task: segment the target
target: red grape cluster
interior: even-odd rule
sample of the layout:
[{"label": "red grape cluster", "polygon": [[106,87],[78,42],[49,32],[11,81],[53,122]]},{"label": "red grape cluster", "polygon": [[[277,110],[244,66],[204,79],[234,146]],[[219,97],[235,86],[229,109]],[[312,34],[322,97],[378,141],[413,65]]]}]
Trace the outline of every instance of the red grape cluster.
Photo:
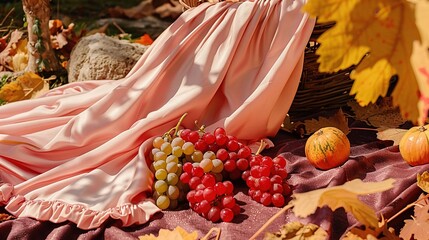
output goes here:
[{"label": "red grape cluster", "polygon": [[216,222],[220,220],[227,222],[231,222],[235,215],[239,214],[241,210],[234,197],[233,198],[234,187],[231,181],[216,181],[215,176],[211,173],[205,173],[201,167],[192,166],[192,164],[188,162],[183,165],[184,172],[181,176],[181,180],[185,183],[189,184],[190,190],[186,196],[190,207],[196,212],[212,222]]},{"label": "red grape cluster", "polygon": [[285,196],[289,196],[291,193],[291,189],[289,185],[286,181],[288,174],[286,170],[286,160],[283,156],[278,156],[273,159],[268,156],[263,156],[257,155],[251,157],[249,162],[250,170],[243,171],[242,177],[246,182],[246,184],[249,188],[248,195],[254,200],[266,206],[273,205],[277,207],[282,207],[285,203]]},{"label": "red grape cluster", "polygon": [[[196,212],[212,222],[222,221],[229,222],[240,212],[240,208],[233,196],[234,186],[231,181],[245,179],[251,198],[267,206],[272,205],[279,207],[285,205],[285,196],[290,195],[291,190],[286,181],[288,175],[286,169],[286,160],[280,156],[274,158],[258,155],[253,155],[250,147],[242,143],[235,137],[227,134],[223,128],[216,128],[213,133],[186,129],[182,129],[172,134],[168,134],[154,139],[151,158],[154,162],[151,167],[154,172],[156,180],[154,184],[154,197],[159,207],[163,209],[169,208],[173,209],[177,206],[176,202],[181,199],[180,195],[186,196],[189,206]],[[178,181],[175,181],[175,176],[178,176]],[[176,194],[178,189],[181,194]]]}]

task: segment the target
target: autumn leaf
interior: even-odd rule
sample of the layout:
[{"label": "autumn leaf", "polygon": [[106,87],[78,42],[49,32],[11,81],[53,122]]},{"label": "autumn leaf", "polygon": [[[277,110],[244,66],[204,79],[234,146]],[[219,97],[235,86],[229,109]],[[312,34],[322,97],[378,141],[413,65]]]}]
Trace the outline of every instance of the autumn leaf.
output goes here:
[{"label": "autumn leaf", "polygon": [[345,133],[347,135],[350,131],[348,124],[347,118],[345,116],[342,110],[340,108],[340,110],[333,115],[334,116],[326,117],[319,117],[319,119],[315,119],[305,120],[304,123],[307,134],[313,133],[320,129],[320,128],[327,127],[335,127],[339,129]]},{"label": "autumn leaf", "polygon": [[153,39],[147,34],[142,35],[140,38],[139,38],[133,41],[136,43],[138,43],[144,45],[151,45],[153,43]]},{"label": "autumn leaf", "polygon": [[361,223],[367,226],[377,227],[378,223],[378,219],[373,209],[359,200],[357,195],[363,195],[385,191],[393,187],[394,179],[388,179],[381,182],[364,182],[359,179],[355,179],[342,185],[328,188],[315,190],[304,193],[297,193],[293,195],[294,199],[292,201],[293,211],[297,217],[306,217],[314,213],[318,207],[328,206],[333,211],[339,208],[343,208],[348,212],[354,215],[355,218]]},{"label": "autumn leaf", "polygon": [[429,193],[429,173],[426,171],[421,174],[417,174],[417,184],[421,189],[427,193]]},{"label": "autumn leaf", "polygon": [[377,139],[382,140],[389,140],[393,141],[393,145],[399,145],[400,141],[405,134],[408,130],[406,129],[393,128],[391,129],[379,130],[377,133]]},{"label": "autumn leaf", "polygon": [[28,53],[27,46],[28,40],[26,39],[21,39],[17,44],[16,52],[12,57],[11,67],[13,68],[13,71],[17,72],[24,71],[28,64]]},{"label": "autumn leaf", "polygon": [[388,228],[387,223],[383,217],[380,223],[379,221],[377,228],[366,227],[362,229],[355,227],[350,230],[346,234],[342,239],[343,240],[400,240],[400,239],[395,233],[393,228]]},{"label": "autumn leaf", "polygon": [[129,8],[124,8],[117,6],[108,9],[109,15],[112,17],[119,18],[123,17],[121,18],[140,19],[149,16],[153,15],[154,11],[154,5],[152,0],[145,0],[147,1],[142,1],[136,6]]},{"label": "autumn leaf", "polygon": [[414,206],[414,215],[412,219],[408,219],[404,220],[405,225],[401,230],[399,236],[404,239],[427,240],[429,233],[429,203],[427,198],[422,201],[418,201],[420,202]]},{"label": "autumn leaf", "polygon": [[414,45],[413,52],[411,58],[414,73],[416,76],[419,89],[419,95],[418,93],[419,101],[418,105],[419,113],[419,117],[418,122],[421,124],[425,122],[427,114],[429,110],[429,31],[427,25],[429,21],[429,2],[421,0],[416,2],[416,21],[417,27],[422,35],[422,42],[414,41]]},{"label": "autumn leaf", "polygon": [[6,221],[9,220],[16,218],[15,217],[7,213],[0,213],[0,222]]},{"label": "autumn leaf", "polygon": [[172,0],[171,2],[163,4],[155,9],[154,11],[155,13],[160,15],[161,18],[171,17],[172,18],[176,18],[182,14],[183,12],[183,6],[180,2],[176,0]]},{"label": "autumn leaf", "polygon": [[[417,19],[423,27],[419,30],[415,21],[415,15],[419,16],[417,11],[425,12],[421,10],[416,10],[418,4],[425,5],[423,0],[412,1],[402,0],[379,0],[375,1],[363,0],[330,0],[326,1],[316,0],[309,0],[303,9],[314,17],[318,17],[320,23],[335,22],[334,26],[321,35],[318,40],[321,44],[316,53],[320,56],[318,60],[320,64],[319,70],[323,72],[334,72],[354,65],[358,65],[350,76],[355,81],[350,92],[360,105],[364,106],[377,100],[379,96],[386,96],[391,77],[397,74],[400,78],[392,94],[394,106],[399,106],[402,116],[406,119],[422,122],[428,114],[424,110],[424,106],[428,106],[416,93],[424,91],[417,83],[416,75],[409,60],[413,52],[413,42],[420,41],[421,37],[427,30],[428,14],[422,14],[422,20]],[[428,86],[427,82],[423,84]],[[417,107],[419,105],[420,113]]]},{"label": "autumn leaf", "polygon": [[36,74],[31,72],[25,72],[24,74],[18,77],[13,81],[4,85],[0,89],[0,99],[1,99],[7,102],[13,102],[26,99],[36,98],[50,90],[49,87],[48,80],[43,79],[43,78]]},{"label": "autumn leaf", "polygon": [[13,102],[18,101],[24,98],[25,97],[25,93],[21,84],[18,83],[20,82],[14,81],[4,85],[0,90],[0,99],[7,102]]},{"label": "autumn leaf", "polygon": [[375,103],[371,103],[366,106],[361,106],[355,101],[349,101],[347,104],[352,110],[355,114],[355,120],[363,121],[369,125],[378,128],[379,131],[384,130],[390,128],[397,128],[405,122],[400,113],[398,108],[393,106],[391,97],[386,97]]},{"label": "autumn leaf", "polygon": [[74,28],[74,24],[72,23],[67,26],[67,28],[64,28],[63,23],[61,20],[55,19],[49,21],[49,27],[51,43],[53,48],[58,50],[59,49],[63,48],[64,46],[68,44],[68,37],[74,32],[72,32]]},{"label": "autumn leaf", "polygon": [[8,43],[6,47],[0,53],[0,72],[2,66],[6,68],[11,68],[9,65],[9,64],[12,60],[11,55],[15,54],[13,52],[16,47],[16,45],[21,38],[23,34],[24,33],[18,30],[14,30],[10,35],[10,38]]},{"label": "autumn leaf", "polygon": [[185,230],[179,226],[177,226],[174,230],[170,231],[165,229],[160,229],[159,233],[157,237],[152,234],[148,235],[144,235],[139,237],[139,240],[168,240],[172,239],[177,240],[194,240],[198,239],[198,233],[195,231],[191,233],[189,233]]},{"label": "autumn leaf", "polygon": [[305,225],[299,222],[291,222],[282,226],[280,230],[274,233],[266,233],[264,240],[320,240],[324,240],[328,238],[327,232],[323,229],[316,225],[311,223],[305,224]]},{"label": "autumn leaf", "polygon": [[22,98],[25,99],[36,98],[50,90],[49,89],[49,85],[48,82],[38,75],[32,72],[25,72],[24,74],[18,77],[17,77],[16,81],[20,83],[22,86],[25,92],[25,96]]},{"label": "autumn leaf", "polygon": [[348,121],[343,111],[340,108],[334,115],[327,117],[320,117],[317,119],[309,119],[302,121],[294,122],[292,123],[288,117],[284,120],[282,129],[286,131],[291,132],[299,131],[302,126],[305,130],[305,134],[311,134],[324,127],[335,127],[347,134],[351,131],[348,126]]}]

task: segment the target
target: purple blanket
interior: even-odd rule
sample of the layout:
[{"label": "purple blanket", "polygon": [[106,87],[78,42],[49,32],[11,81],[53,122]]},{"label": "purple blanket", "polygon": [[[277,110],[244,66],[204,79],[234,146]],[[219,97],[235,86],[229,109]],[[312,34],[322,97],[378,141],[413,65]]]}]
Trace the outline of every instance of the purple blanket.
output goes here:
[{"label": "purple blanket", "polygon": [[[271,156],[282,154],[288,159],[289,184],[293,186],[294,192],[304,192],[329,186],[341,185],[347,181],[358,178],[364,181],[379,181],[389,178],[397,179],[393,189],[377,194],[373,194],[360,198],[366,203],[373,207],[377,212],[388,218],[418,198],[422,191],[416,186],[416,174],[429,170],[429,165],[411,167],[405,163],[400,154],[398,146],[393,146],[391,141],[378,141],[374,132],[361,130],[354,130],[348,136],[352,145],[350,158],[345,164],[337,168],[326,171],[317,170],[308,163],[304,154],[305,139],[298,139],[287,133],[280,131],[276,137],[272,139],[276,146],[262,153]],[[120,240],[135,239],[139,236],[150,233],[157,234],[160,228],[173,229],[178,225],[189,232],[197,231],[201,238],[213,227],[221,228],[221,239],[248,239],[272,216],[281,209],[273,207],[265,207],[251,200],[247,193],[246,185],[238,183],[236,187],[236,192],[235,196],[242,208],[242,213],[236,217],[232,223],[213,223],[205,219],[185,206],[176,211],[166,211],[154,215],[151,221],[143,225],[128,227],[121,227],[116,220],[107,221],[102,227],[92,230],[80,230],[72,223],[59,223],[43,222],[28,218],[9,220],[0,223],[0,239],[122,239]],[[330,233],[331,239],[339,239],[349,227],[357,223],[353,216],[340,209],[333,212],[329,209],[321,208],[313,215],[306,219],[298,219],[290,212],[276,219],[266,230],[273,232],[278,230],[280,226],[290,221],[312,222],[320,225]],[[398,232],[403,224],[403,220],[410,217],[412,212],[408,211],[390,224]],[[260,234],[259,238],[263,238],[264,234]]]}]

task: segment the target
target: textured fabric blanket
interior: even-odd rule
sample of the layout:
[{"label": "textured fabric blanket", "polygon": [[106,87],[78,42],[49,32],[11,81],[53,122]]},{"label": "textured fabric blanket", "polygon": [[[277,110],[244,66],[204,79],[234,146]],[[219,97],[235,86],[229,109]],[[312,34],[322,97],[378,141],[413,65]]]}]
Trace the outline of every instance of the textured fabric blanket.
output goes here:
[{"label": "textured fabric blanket", "polygon": [[[387,219],[418,198],[422,191],[416,186],[416,174],[429,170],[429,165],[410,167],[401,157],[397,146],[392,146],[392,141],[381,141],[376,139],[376,135],[372,131],[354,130],[348,135],[352,145],[350,159],[340,167],[325,171],[318,170],[311,166],[306,159],[304,153],[305,139],[299,139],[281,131],[276,137],[272,139],[276,146],[262,153],[272,156],[283,154],[288,160],[288,170],[290,174],[288,181],[293,187],[295,192],[302,192],[330,186],[343,184],[347,181],[358,178],[364,181],[380,181],[389,178],[395,178],[394,188],[383,193],[371,194],[362,198],[364,202],[375,209],[378,214],[383,214]],[[152,220],[144,224],[127,227],[123,227],[121,221],[111,219],[96,229],[90,230],[81,230],[72,222],[58,224],[26,218],[11,220],[0,223],[0,239],[117,239],[135,239],[139,236],[146,234],[157,234],[160,228],[173,229],[178,225],[190,232],[196,230],[201,238],[213,227],[218,227],[222,230],[221,239],[247,239],[251,236],[272,216],[281,209],[273,207],[266,207],[251,200],[244,185],[237,185],[235,196],[243,210],[241,214],[237,216],[232,223],[212,223],[186,207],[176,211],[165,211],[155,214]],[[296,218],[292,213],[288,212],[276,219],[265,231],[276,231],[284,224],[291,221],[312,222],[320,225],[330,233],[330,239],[335,240],[339,239],[344,232],[356,223],[355,219],[340,208],[334,212],[326,208],[321,208],[313,215],[306,219]],[[411,211],[407,211],[389,225],[399,231],[405,218],[410,218]],[[265,235],[261,234],[260,239]]]}]

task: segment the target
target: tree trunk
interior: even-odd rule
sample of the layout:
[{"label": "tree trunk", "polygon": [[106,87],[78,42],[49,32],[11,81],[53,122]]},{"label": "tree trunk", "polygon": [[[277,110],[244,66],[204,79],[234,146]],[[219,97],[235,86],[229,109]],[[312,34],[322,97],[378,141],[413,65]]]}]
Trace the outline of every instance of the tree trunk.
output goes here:
[{"label": "tree trunk", "polygon": [[28,25],[28,42],[29,60],[27,70],[34,72],[56,72],[60,71],[62,67],[59,62],[51,45],[49,26],[50,15],[51,11],[50,6],[50,0],[22,0],[23,8],[24,12],[25,12]]}]

